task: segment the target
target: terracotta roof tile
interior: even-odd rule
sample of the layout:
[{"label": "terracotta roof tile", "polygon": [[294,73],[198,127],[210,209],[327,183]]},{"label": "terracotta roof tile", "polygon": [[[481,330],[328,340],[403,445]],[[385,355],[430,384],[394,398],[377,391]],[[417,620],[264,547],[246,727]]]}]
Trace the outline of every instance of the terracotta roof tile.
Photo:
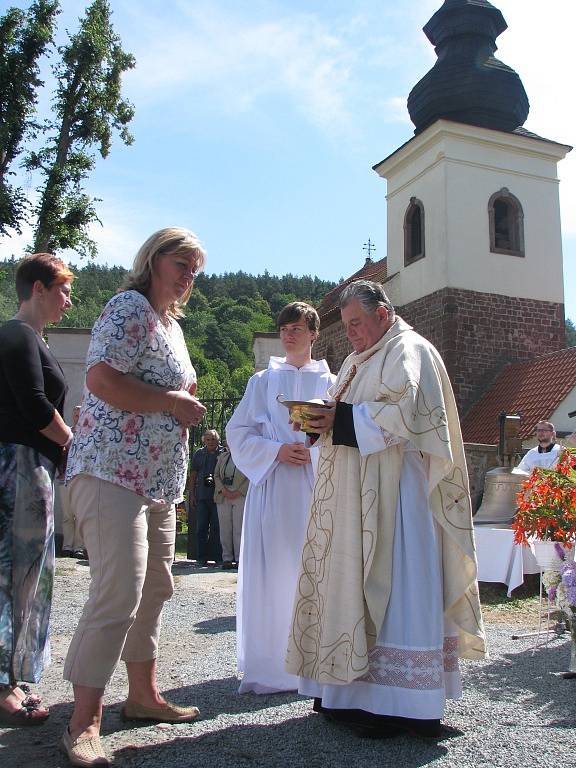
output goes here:
[{"label": "terracotta roof tile", "polygon": [[464,441],[488,444],[496,444],[499,436],[499,416],[501,412],[522,414],[521,438],[527,439],[532,435],[535,424],[540,420],[549,420],[553,413],[576,385],[576,347],[571,347],[536,358],[527,362],[510,364],[506,366],[495,381],[468,413],[462,421],[462,429]]},{"label": "terracotta roof tile", "polygon": [[367,258],[363,266],[354,274],[339,284],[325,295],[317,310],[319,314],[322,327],[329,325],[336,319],[339,319],[339,297],[345,287],[350,283],[356,280],[362,279],[380,282],[384,282],[387,276],[387,261],[385,256],[383,259],[375,262]]}]

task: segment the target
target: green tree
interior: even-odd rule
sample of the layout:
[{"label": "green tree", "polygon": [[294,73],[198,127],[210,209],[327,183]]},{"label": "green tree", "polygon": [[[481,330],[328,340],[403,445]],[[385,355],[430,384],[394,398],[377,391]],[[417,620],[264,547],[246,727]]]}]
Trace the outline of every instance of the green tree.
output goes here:
[{"label": "green tree", "polygon": [[[248,379],[254,371],[252,353],[253,334],[257,331],[271,331],[275,328],[270,305],[264,295],[279,295],[278,287],[292,286],[293,294],[282,293],[283,298],[306,295],[306,291],[317,291],[316,278],[279,277],[268,275],[253,277],[239,272],[243,286],[254,284],[254,298],[250,299],[243,293],[237,298],[232,298],[229,289],[234,286],[234,274],[213,275],[196,285],[186,309],[186,316],[179,321],[192,362],[196,370],[202,397],[222,399],[238,398],[243,394]],[[126,270],[120,267],[101,266],[90,261],[79,266],[69,265],[76,276],[72,293],[73,306],[67,313],[63,325],[71,327],[91,327],[112,295],[118,291],[124,281]],[[14,281],[18,261],[13,258],[0,262],[0,321],[7,320],[14,314],[17,305]],[[329,291],[333,284],[317,281]],[[216,414],[214,418],[217,424],[220,417]]]},{"label": "green tree", "polygon": [[571,319],[567,318],[565,322],[566,332],[566,346],[569,347],[576,346],[576,327]]},{"label": "green tree", "polygon": [[0,322],[4,322],[11,318],[15,313],[17,308],[17,299],[15,287],[15,274],[17,261],[13,258],[0,264]]},{"label": "green tree", "polygon": [[34,244],[34,251],[55,251],[68,248],[75,250],[82,256],[96,256],[96,246],[87,234],[89,225],[98,219],[93,199],[82,188],[83,182],[94,166],[95,157],[89,150],[95,146],[102,158],[108,157],[114,132],[118,132],[123,142],[129,145],[134,140],[127,127],[135,114],[132,105],[121,97],[121,75],[135,66],[135,58],[122,50],[120,39],[113,30],[108,0],[94,0],[81,20],[79,29],[66,46],[59,47],[60,61],[52,68],[58,83],[54,100],[54,116],[46,129],[52,134],[46,146],[28,155],[24,166],[31,171],[39,170],[45,178],[36,212],[37,216]]},{"label": "green tree", "polygon": [[8,177],[14,175],[11,166],[22,150],[22,144],[26,138],[35,137],[39,127],[34,118],[36,107],[38,89],[44,84],[39,78],[39,60],[52,40],[56,16],[59,12],[59,3],[55,0],[36,0],[27,11],[11,7],[0,19],[0,234],[7,234],[10,228],[21,233],[21,224],[27,219],[28,203],[22,190],[8,183]]},{"label": "green tree", "polygon": [[285,293],[273,293],[269,300],[272,313],[275,318],[284,307],[288,304],[299,300],[295,294]]},{"label": "green tree", "polygon": [[230,380],[230,385],[229,396],[234,397],[242,397],[249,379],[254,372],[254,367],[247,364],[238,368],[237,368],[231,373]]},{"label": "green tree", "polygon": [[225,398],[226,388],[217,375],[209,372],[199,377],[198,382],[197,395],[200,400],[205,399],[221,399]]}]

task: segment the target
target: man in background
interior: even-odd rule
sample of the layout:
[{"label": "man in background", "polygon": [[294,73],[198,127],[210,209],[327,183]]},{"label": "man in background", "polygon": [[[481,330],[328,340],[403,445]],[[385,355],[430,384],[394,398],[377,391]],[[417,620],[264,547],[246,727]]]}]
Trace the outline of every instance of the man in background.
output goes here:
[{"label": "man in background", "polygon": [[191,464],[191,471],[189,477],[189,502],[191,507],[196,507],[197,557],[197,566],[206,566],[209,558],[214,559],[217,566],[222,564],[222,553],[217,506],[214,500],[215,484],[214,474],[217,461],[222,449],[218,432],[214,429],[208,429],[204,434],[202,440],[203,446],[194,453]]},{"label": "man in background", "polygon": [[550,422],[546,421],[540,421],[536,424],[535,433],[538,445],[528,451],[517,466],[511,471],[516,474],[530,474],[534,468],[542,468],[549,469],[555,466],[563,447],[561,444],[556,442],[556,434],[554,425]]},{"label": "man in background", "polygon": [[215,491],[214,498],[217,505],[222,549],[222,569],[226,570],[238,567],[239,560],[244,507],[245,499],[249,483],[248,479],[235,465],[229,450],[225,447],[218,459],[214,475],[215,479]]}]

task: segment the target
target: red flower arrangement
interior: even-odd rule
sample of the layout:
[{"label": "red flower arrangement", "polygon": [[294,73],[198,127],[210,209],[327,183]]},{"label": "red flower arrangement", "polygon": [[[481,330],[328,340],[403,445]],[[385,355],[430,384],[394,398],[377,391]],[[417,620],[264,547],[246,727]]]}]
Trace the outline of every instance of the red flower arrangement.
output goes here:
[{"label": "red flower arrangement", "polygon": [[555,467],[551,469],[535,468],[522,485],[522,489],[517,495],[518,509],[511,527],[515,532],[515,544],[528,544],[528,538],[560,542],[570,546],[576,541],[576,449],[564,448]]}]

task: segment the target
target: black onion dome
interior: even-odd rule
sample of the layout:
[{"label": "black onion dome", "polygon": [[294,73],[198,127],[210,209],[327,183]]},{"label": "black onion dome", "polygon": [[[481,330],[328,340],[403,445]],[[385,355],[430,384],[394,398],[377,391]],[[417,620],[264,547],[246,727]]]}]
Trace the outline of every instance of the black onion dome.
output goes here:
[{"label": "black onion dome", "polygon": [[512,131],[525,123],[529,110],[529,102],[520,78],[514,70],[495,58],[493,54],[497,50],[496,39],[507,27],[502,13],[486,0],[447,0],[422,29],[435,48],[438,60],[434,66],[414,87],[408,97],[408,110],[415,127],[415,133],[419,133],[438,119],[446,119],[498,130]]}]

